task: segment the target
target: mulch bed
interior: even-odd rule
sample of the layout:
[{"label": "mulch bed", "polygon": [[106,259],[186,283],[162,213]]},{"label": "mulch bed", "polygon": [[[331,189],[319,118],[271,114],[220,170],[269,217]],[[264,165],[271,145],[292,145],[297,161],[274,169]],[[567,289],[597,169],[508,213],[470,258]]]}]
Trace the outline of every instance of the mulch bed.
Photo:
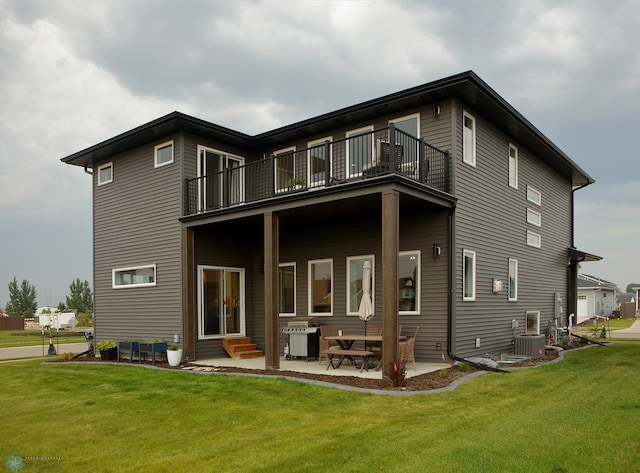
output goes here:
[{"label": "mulch bed", "polygon": [[[171,367],[164,361],[156,361],[155,367],[170,369],[224,373],[237,373],[308,379],[311,380],[363,389],[394,391],[428,391],[447,387],[454,381],[480,370],[472,365],[463,371],[459,365],[452,366],[446,369],[406,378],[406,383],[404,387],[398,387],[389,379],[372,379],[347,376],[338,376],[281,370],[255,369],[249,369],[232,367],[206,366],[195,363],[185,363],[178,367]],[[537,366],[558,359],[559,353],[555,350],[546,350],[544,356],[539,359],[531,359],[507,365],[501,365],[501,369]],[[72,361],[100,362],[100,358],[79,357]],[[129,360],[123,360],[119,362],[113,361],[105,363],[114,363],[129,364]],[[576,348],[589,344],[585,341],[570,348]],[[150,365],[151,361],[142,361],[143,365]]]}]

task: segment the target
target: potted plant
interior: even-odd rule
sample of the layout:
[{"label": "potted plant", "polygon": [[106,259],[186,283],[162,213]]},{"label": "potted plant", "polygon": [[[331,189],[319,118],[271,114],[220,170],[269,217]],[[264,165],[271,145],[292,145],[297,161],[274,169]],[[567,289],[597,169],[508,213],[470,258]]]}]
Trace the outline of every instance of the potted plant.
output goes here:
[{"label": "potted plant", "polygon": [[117,348],[115,340],[105,340],[97,343],[96,347],[100,353],[100,356],[103,361],[111,361],[117,359]]},{"label": "potted plant", "polygon": [[183,350],[176,342],[167,347],[167,360],[170,366],[178,366],[181,362]]},{"label": "potted plant", "polygon": [[302,177],[296,177],[292,178],[289,184],[289,189],[292,190],[301,189],[305,186],[306,182],[306,180]]}]

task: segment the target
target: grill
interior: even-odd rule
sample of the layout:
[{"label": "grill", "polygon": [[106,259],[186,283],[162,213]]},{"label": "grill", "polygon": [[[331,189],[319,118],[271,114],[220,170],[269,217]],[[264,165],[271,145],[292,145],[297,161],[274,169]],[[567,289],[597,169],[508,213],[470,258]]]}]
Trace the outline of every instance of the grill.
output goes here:
[{"label": "grill", "polygon": [[283,327],[281,331],[288,336],[289,353],[289,357],[302,357],[308,359],[313,358],[318,359],[319,353],[319,329],[316,317],[298,317],[293,319],[289,320],[287,327]]}]

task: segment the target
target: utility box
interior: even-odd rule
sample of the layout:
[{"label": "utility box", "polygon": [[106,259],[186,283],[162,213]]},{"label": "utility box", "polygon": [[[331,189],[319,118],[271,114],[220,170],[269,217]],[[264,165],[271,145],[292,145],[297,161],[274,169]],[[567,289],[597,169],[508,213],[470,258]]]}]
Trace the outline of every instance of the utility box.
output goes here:
[{"label": "utility box", "polygon": [[542,358],[545,353],[545,336],[541,334],[519,334],[521,335],[516,335],[515,340],[514,355],[528,356],[534,359]]}]

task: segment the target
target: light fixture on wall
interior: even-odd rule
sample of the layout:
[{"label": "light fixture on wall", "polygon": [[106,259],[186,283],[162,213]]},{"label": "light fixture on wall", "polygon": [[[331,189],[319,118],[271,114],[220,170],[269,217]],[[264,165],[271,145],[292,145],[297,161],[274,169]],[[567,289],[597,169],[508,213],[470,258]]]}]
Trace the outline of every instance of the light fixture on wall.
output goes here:
[{"label": "light fixture on wall", "polygon": [[441,247],[437,244],[439,243],[434,243],[433,250],[434,259],[436,259],[441,256]]},{"label": "light fixture on wall", "polygon": [[441,109],[440,105],[436,104],[434,104],[433,109],[433,116],[434,118],[438,117],[441,113]]}]

